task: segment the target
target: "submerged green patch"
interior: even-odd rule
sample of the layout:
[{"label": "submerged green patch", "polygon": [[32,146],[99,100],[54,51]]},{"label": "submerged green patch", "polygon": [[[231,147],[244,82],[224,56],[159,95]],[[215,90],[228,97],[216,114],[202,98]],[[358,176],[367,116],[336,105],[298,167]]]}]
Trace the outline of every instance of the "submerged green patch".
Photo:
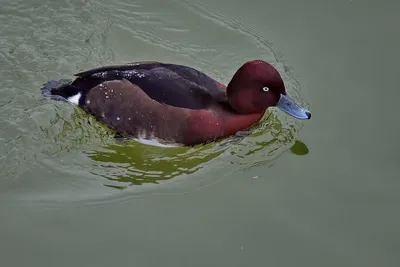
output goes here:
[{"label": "submerged green patch", "polygon": [[297,155],[305,155],[309,153],[309,150],[307,146],[302,141],[296,140],[293,146],[290,148],[291,152],[292,152]]}]

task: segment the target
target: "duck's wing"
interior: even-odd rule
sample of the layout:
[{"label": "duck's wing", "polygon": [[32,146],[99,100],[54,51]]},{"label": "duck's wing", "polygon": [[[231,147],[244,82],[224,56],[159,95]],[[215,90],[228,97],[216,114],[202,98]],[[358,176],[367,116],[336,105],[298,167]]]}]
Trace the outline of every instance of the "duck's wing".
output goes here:
[{"label": "duck's wing", "polygon": [[76,74],[78,77],[73,83],[74,86],[90,89],[105,81],[125,79],[138,86],[149,96],[156,101],[173,106],[192,109],[205,109],[216,103],[227,103],[226,93],[223,86],[205,74],[195,69],[180,65],[160,63],[158,62],[135,62],[122,65],[113,65],[92,69]]},{"label": "duck's wing", "polygon": [[85,100],[79,104],[86,112],[95,116],[97,120],[103,123],[123,136],[131,136],[145,138],[158,138],[163,140],[181,143],[184,139],[185,129],[190,110],[177,108],[155,102],[138,87],[124,78],[120,80],[107,81],[91,89],[85,96]]}]

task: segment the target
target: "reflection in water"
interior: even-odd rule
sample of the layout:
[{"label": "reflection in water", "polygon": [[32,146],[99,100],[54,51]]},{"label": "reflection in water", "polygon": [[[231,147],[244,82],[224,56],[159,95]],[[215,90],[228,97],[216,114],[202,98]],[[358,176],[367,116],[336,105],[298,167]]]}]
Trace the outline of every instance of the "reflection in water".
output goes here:
[{"label": "reflection in water", "polygon": [[159,180],[166,180],[184,174],[191,174],[199,170],[204,162],[208,162],[220,155],[224,151],[218,145],[212,144],[190,148],[169,148],[157,147],[141,144],[134,141],[128,141],[121,144],[112,144],[108,146],[106,150],[100,150],[88,152],[90,158],[99,163],[98,166],[101,167],[101,171],[96,173],[108,179],[131,185],[139,185],[145,183],[158,183]]},{"label": "reflection in water", "polygon": [[[60,155],[74,149],[84,149],[85,153],[92,162],[91,174],[108,179],[108,182],[103,182],[104,185],[112,188],[123,189],[131,185],[154,184],[180,176],[189,176],[203,168],[216,168],[212,160],[219,158],[218,167],[226,169],[226,172],[241,170],[263,165],[267,166],[293,143],[295,137],[296,127],[288,122],[283,122],[275,112],[267,112],[261,123],[252,129],[252,134],[244,138],[233,137],[216,142],[192,147],[160,147],[147,145],[131,140],[121,142],[114,139],[114,133],[78,108],[75,108],[69,119],[63,119],[58,114],[49,129],[43,129],[53,141],[51,149],[46,151],[46,155]],[[51,129],[56,126],[59,131]]]}]

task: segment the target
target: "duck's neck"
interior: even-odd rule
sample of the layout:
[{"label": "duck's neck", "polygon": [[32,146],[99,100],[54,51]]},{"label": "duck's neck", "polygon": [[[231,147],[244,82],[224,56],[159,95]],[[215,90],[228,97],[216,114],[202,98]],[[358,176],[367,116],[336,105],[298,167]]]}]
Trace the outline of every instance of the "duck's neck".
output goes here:
[{"label": "duck's neck", "polygon": [[252,90],[244,84],[235,82],[233,80],[228,84],[227,91],[227,98],[229,103],[231,107],[239,113],[241,114],[260,113],[266,110],[261,109],[256,105],[257,101],[257,97],[253,89]]}]

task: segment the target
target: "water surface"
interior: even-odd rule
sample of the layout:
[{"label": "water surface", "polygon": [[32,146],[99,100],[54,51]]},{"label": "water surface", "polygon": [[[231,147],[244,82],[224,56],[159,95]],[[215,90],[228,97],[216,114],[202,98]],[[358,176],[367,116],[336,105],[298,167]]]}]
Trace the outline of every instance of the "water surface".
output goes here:
[{"label": "water surface", "polygon": [[[400,217],[397,211],[399,184],[398,150],[396,100],[399,96],[397,82],[399,56],[398,3],[366,1],[249,1],[188,1],[182,0],[158,1],[15,1],[2,4],[0,10],[0,66],[1,87],[0,92],[0,220],[0,264],[21,266],[106,266],[115,265],[160,266],[398,266],[399,230]],[[190,148],[158,148],[130,141],[122,143],[115,140],[112,133],[76,107],[63,103],[42,100],[39,87],[49,79],[70,78],[74,73],[99,65],[146,60],[154,60],[184,64],[197,68],[226,84],[241,63],[256,58],[270,61],[282,74],[288,91],[296,100],[310,108],[314,117],[305,123],[297,121],[274,109],[269,110],[252,135],[225,145],[221,142]]]}]

